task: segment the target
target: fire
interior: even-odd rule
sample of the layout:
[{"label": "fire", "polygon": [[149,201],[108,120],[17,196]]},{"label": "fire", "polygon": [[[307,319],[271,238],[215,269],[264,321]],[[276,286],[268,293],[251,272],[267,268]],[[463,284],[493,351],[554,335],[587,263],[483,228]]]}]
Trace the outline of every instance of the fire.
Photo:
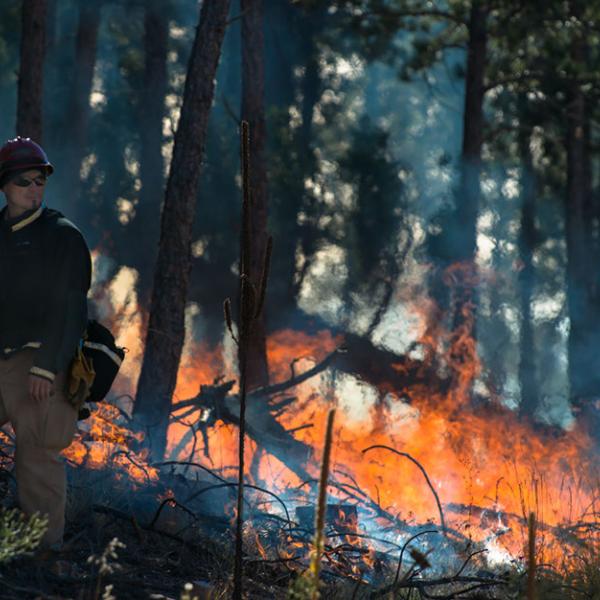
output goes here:
[{"label": "fire", "polygon": [[158,479],[158,470],[146,464],[146,457],[142,454],[137,453],[130,448],[133,441],[141,441],[141,434],[134,434],[128,429],[117,424],[121,417],[117,408],[108,404],[103,404],[98,407],[86,429],[79,433],[71,445],[61,454],[72,463],[96,469],[106,467],[112,468],[119,472],[123,472],[139,484]]},{"label": "fire", "polygon": [[[470,390],[483,371],[471,333],[473,320],[468,302],[465,306],[460,328],[451,335],[443,331],[439,321],[429,319],[433,307],[425,303],[413,307],[421,322],[417,337],[425,366],[440,365],[451,381],[446,392],[433,392],[424,385],[378,391],[351,376],[328,369],[288,391],[296,398],[277,418],[280,425],[313,450],[305,470],[314,478],[319,472],[327,412],[333,403],[338,406],[329,493],[337,503],[357,505],[362,514],[338,517],[346,527],[346,535],[331,544],[348,544],[361,550],[355,573],[377,559],[373,551],[360,536],[395,527],[396,534],[385,539],[393,544],[402,542],[400,525],[413,526],[429,524],[428,529],[443,530],[442,517],[449,535],[486,546],[490,561],[521,557],[527,540],[527,516],[533,511],[540,524],[538,543],[541,562],[551,562],[557,566],[569,561],[568,527],[575,524],[590,539],[596,506],[598,488],[592,439],[579,427],[558,434],[545,432],[522,420],[495,400],[476,406],[470,404]],[[173,422],[169,428],[167,458],[197,462],[232,480],[237,466],[237,428],[218,419],[205,429],[205,439],[193,428],[210,416],[197,410]],[[133,436],[128,429],[114,424],[117,417],[113,407],[102,405],[92,419],[89,431],[65,452],[69,460],[92,467],[113,463],[141,483],[159,474],[128,449]],[[285,330],[274,333],[268,340],[268,358],[272,381],[281,381],[312,367],[344,342],[325,330],[315,335]],[[225,360],[226,350],[188,341],[178,376],[174,405],[198,394],[201,385],[213,384],[219,378],[236,380],[232,359]],[[310,482],[305,482],[285,464],[249,439],[246,446],[249,482],[262,485],[295,503],[309,502]],[[131,393],[141,351],[141,317],[132,310],[126,333],[131,349],[128,369],[115,388],[119,394]],[[291,538],[277,551],[280,557],[293,559],[308,543]],[[262,556],[266,551],[257,536],[254,544]],[[362,452],[371,446],[386,446],[403,454],[380,448]],[[330,561],[339,560],[335,552],[328,552]]]}]

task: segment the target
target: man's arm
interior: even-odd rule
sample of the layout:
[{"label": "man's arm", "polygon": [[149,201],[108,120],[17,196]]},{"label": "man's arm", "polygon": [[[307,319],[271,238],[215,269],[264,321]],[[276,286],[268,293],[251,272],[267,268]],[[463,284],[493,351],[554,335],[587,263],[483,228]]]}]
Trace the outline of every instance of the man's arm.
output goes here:
[{"label": "man's arm", "polygon": [[48,281],[48,295],[46,299],[47,305],[45,315],[45,326],[40,338],[41,346],[37,351],[30,374],[53,381],[57,373],[65,369],[74,355],[78,344],[87,324],[87,295],[91,280],[91,260],[89,250],[80,232],[75,227],[63,226],[58,239],[58,246],[54,257],[51,271],[52,275]]}]

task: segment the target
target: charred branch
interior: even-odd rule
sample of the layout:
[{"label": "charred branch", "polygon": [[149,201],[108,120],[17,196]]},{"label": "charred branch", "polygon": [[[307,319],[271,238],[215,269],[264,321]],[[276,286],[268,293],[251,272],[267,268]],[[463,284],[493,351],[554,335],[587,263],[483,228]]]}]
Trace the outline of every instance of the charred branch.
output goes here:
[{"label": "charred branch", "polygon": [[384,449],[406,458],[416,465],[422,473],[435,499],[439,511],[440,519],[440,523],[443,531],[445,531],[446,527],[441,503],[438,495],[424,467],[413,457],[407,453],[398,451],[388,446],[382,445],[373,445],[363,450],[363,454],[375,449]]}]

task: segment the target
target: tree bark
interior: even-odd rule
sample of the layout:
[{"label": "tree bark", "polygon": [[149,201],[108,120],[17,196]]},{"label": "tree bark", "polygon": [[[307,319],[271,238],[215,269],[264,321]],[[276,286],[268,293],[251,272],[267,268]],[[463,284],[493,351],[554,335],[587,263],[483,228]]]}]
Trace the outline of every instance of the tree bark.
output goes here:
[{"label": "tree bark", "polygon": [[[455,195],[455,208],[441,216],[439,232],[431,235],[428,241],[431,254],[436,261],[438,268],[431,281],[431,293],[457,340],[474,336],[476,328],[476,270],[475,257],[477,246],[477,218],[479,214],[481,161],[485,122],[483,108],[488,34],[487,29],[488,9],[481,0],[474,0],[471,7],[468,24],[468,49],[463,122],[463,135],[459,183]],[[451,288],[443,276],[443,271],[452,265],[462,265],[453,273]],[[454,359],[461,362],[460,354],[466,351],[461,344],[456,344],[455,351],[457,355]]]},{"label": "tree bark", "polygon": [[[593,283],[593,270],[597,267],[588,261],[594,253],[590,229],[591,196],[589,132],[589,109],[580,83],[573,77],[568,87],[566,147],[567,151],[567,195],[565,205],[565,228],[567,252],[567,298],[570,322],[568,352],[570,394],[576,409],[580,409],[586,398],[598,394],[597,351],[594,345],[591,298],[591,290]],[[571,48],[571,59],[576,65],[585,65],[587,61],[586,39],[581,35],[575,34]],[[578,2],[571,2],[571,13],[575,16],[581,16],[581,8]]]},{"label": "tree bark", "polygon": [[188,68],[180,119],[178,124],[162,214],[159,247],[155,271],[145,349],[135,402],[134,415],[137,426],[146,432],[147,443],[153,460],[161,460],[164,454],[172,396],[175,386],[184,338],[184,314],[190,277],[192,232],[202,157],[206,139],[208,119],[214,95],[215,77],[229,10],[229,0],[204,0]]},{"label": "tree bark", "polygon": [[29,137],[42,144],[43,71],[43,65],[46,52],[46,0],[30,0],[22,2],[22,25],[20,51],[20,64],[18,80],[16,134],[24,137]]},{"label": "tree bark", "polygon": [[[327,6],[313,6],[293,7],[294,22],[300,39],[298,64],[304,67],[297,91],[302,99],[298,106],[301,116],[301,124],[297,131],[286,165],[288,175],[286,188],[278,192],[282,198],[274,207],[277,226],[272,284],[270,288],[273,305],[269,314],[271,326],[284,325],[289,322],[290,314],[296,309],[298,296],[317,246],[317,237],[313,218],[301,224],[298,217],[302,209],[310,205],[312,199],[305,189],[305,181],[314,175],[316,164],[313,142],[313,124],[314,110],[323,92],[319,61],[320,55],[317,38],[325,23]],[[304,262],[298,266],[298,252],[302,255]],[[290,62],[287,69],[293,71],[294,63]],[[287,108],[295,103],[291,101]]]},{"label": "tree bark", "polygon": [[148,242],[137,246],[132,266],[138,271],[137,289],[139,305],[147,309],[150,303],[150,296],[152,284],[152,267],[156,258],[156,248],[158,243],[160,219],[160,206],[164,191],[164,170],[162,152],[163,135],[162,133],[167,85],[167,66],[168,22],[162,15],[160,0],[153,0],[145,5],[144,36],[145,66],[142,95],[140,99],[141,115],[139,126],[141,146],[140,153],[140,170],[141,186],[139,202],[131,229],[132,239],[139,239],[143,236]]},{"label": "tree bark", "polygon": [[[533,296],[535,269],[533,263],[533,256],[537,240],[537,234],[535,224],[535,176],[530,144],[531,130],[525,129],[522,123],[518,138],[519,154],[521,158],[522,168],[521,179],[522,183],[520,229],[518,240],[520,267],[518,278],[520,307],[521,314],[519,340],[520,355],[519,360],[520,406],[520,415],[533,419],[539,400],[534,347],[534,336],[531,307]],[[527,99],[522,96],[519,100],[522,118],[527,103]]]},{"label": "tree bark", "polygon": [[[264,63],[264,33],[263,4],[262,0],[241,0],[242,20],[242,97],[241,118],[249,123],[251,148],[250,157],[250,190],[252,201],[251,244],[252,242],[251,260],[249,272],[251,282],[261,282],[262,271],[267,240],[268,198],[268,184],[266,156],[266,133],[264,91],[265,82]],[[266,385],[269,378],[266,348],[266,318],[263,313],[253,321],[248,338],[247,373],[247,390]]]},{"label": "tree bark", "polygon": [[90,101],[96,57],[98,32],[100,24],[102,0],[79,3],[79,13],[75,47],[75,60],[72,91],[67,101],[68,115],[68,143],[65,149],[65,159],[63,167],[64,175],[63,180],[64,192],[68,193],[69,215],[78,220],[80,204],[79,200],[81,183],[80,178],[81,163],[86,151],[88,140]]},{"label": "tree bark", "polygon": [[46,13],[46,52],[51,53],[54,49],[56,42],[57,16],[57,0],[47,0]]},{"label": "tree bark", "polygon": [[[326,6],[314,7],[305,7],[302,22],[304,30],[304,42],[302,46],[305,64],[305,71],[302,83],[302,101],[301,108],[302,124],[299,131],[298,148],[298,156],[300,163],[300,173],[298,179],[298,213],[304,204],[313,200],[307,197],[305,186],[305,181],[308,176],[313,175],[316,169],[316,162],[314,150],[312,146],[314,110],[323,92],[319,63],[320,55],[316,40],[318,34],[323,27],[323,23],[326,13]],[[296,274],[296,248],[293,249],[291,271],[294,275],[290,292],[289,300],[292,308],[296,302],[313,256],[317,248],[314,227],[314,223],[309,222],[300,227],[296,218],[293,222],[297,233],[291,239],[299,241],[304,262],[300,272]]]},{"label": "tree bark", "polygon": [[[469,264],[474,272],[475,266],[474,261],[477,248],[477,219],[479,211],[480,197],[481,152],[483,144],[484,124],[483,103],[485,90],[484,85],[487,45],[487,10],[480,1],[474,1],[471,8],[469,27],[469,40],[467,66],[464,115],[460,192],[457,201],[457,218],[456,223],[460,232],[456,249],[455,260]],[[476,279],[473,272],[467,275],[467,281],[459,281],[457,293],[458,303],[454,310],[454,320],[455,326],[463,322],[464,309],[469,303],[475,311],[475,291],[473,283]]]}]

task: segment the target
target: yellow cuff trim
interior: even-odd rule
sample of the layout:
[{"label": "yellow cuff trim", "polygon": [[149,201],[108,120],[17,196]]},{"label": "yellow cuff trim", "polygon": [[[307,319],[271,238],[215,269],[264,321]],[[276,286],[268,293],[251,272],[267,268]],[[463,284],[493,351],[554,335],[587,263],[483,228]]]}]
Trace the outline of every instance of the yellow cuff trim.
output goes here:
[{"label": "yellow cuff trim", "polygon": [[36,349],[41,347],[41,342],[29,342],[19,347],[21,348],[13,348],[7,347],[3,349],[4,354],[8,354],[14,352],[15,352],[20,349],[29,348],[36,348]]},{"label": "yellow cuff trim", "polygon": [[33,375],[39,376],[47,379],[53,382],[55,379],[55,374],[51,372],[41,368],[34,366],[30,368],[29,373]]},{"label": "yellow cuff trim", "polygon": [[14,232],[19,230],[30,224],[32,222],[36,220],[41,214],[45,206],[41,205],[35,212],[25,219],[17,223],[11,227],[11,231]]}]

